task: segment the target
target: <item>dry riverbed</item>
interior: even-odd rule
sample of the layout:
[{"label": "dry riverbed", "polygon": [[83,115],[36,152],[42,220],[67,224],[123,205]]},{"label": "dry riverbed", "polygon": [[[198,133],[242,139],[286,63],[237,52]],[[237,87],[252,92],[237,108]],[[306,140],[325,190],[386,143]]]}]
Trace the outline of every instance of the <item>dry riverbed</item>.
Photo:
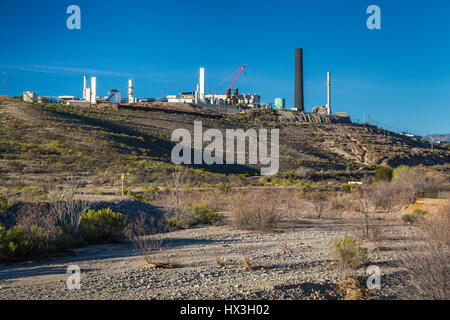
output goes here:
[{"label": "dry riverbed", "polygon": [[[0,266],[0,299],[337,299],[341,298],[336,292],[336,285],[341,274],[329,249],[332,240],[353,234],[353,226],[338,221],[330,220],[304,220],[287,224],[277,232],[262,234],[238,230],[228,226],[199,227],[161,234],[165,249],[154,254],[160,259],[179,264],[175,269],[156,269],[145,267],[146,262],[142,256],[137,255],[131,243],[93,246],[76,250],[74,255],[56,258],[42,263],[32,262]],[[358,276],[365,284],[367,265],[378,265],[382,273],[382,288],[370,291],[372,299],[407,299],[416,298],[416,291],[402,279],[402,270],[395,266],[396,253],[410,242],[415,228],[395,224],[385,228],[385,239],[376,248],[368,242],[369,263],[357,271]],[[81,288],[70,291],[65,283],[69,276],[66,272],[69,265],[78,265],[81,270]],[[242,267],[246,261],[251,268]],[[217,260],[223,261],[224,265],[218,265]]]}]

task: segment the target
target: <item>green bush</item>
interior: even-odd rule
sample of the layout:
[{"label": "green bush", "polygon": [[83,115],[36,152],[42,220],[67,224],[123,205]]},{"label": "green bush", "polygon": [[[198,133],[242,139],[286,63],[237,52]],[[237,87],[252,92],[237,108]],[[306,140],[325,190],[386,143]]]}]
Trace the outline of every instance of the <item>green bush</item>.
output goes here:
[{"label": "green bush", "polygon": [[52,253],[67,249],[67,239],[61,229],[55,229],[55,233],[51,233],[41,227],[33,226],[26,228],[20,225],[12,226],[7,232],[4,226],[0,226],[0,261],[9,261],[22,260],[28,258],[40,258],[45,257]]},{"label": "green bush", "polygon": [[95,211],[96,210],[89,210],[83,214],[81,221],[81,230],[86,239],[90,243],[115,242],[123,240],[126,228],[128,226],[129,222],[128,218],[123,214],[118,212],[113,212],[109,207]]},{"label": "green bush", "polygon": [[352,191],[351,185],[347,184],[342,184],[340,188],[342,192],[349,193]]},{"label": "green bush", "polygon": [[12,204],[6,197],[2,196],[0,196],[0,212],[10,207]]},{"label": "green bush", "polygon": [[231,185],[227,183],[219,182],[221,183],[216,184],[216,187],[220,189],[223,193],[227,193],[231,191]]},{"label": "green bush", "polygon": [[201,201],[195,202],[195,201],[186,207],[187,211],[177,217],[173,216],[168,219],[169,226],[176,228],[187,228],[193,225],[212,225],[219,224],[223,219],[223,215],[215,212],[207,208],[207,204]]},{"label": "green bush", "polygon": [[223,215],[212,211],[212,210],[207,208],[207,204],[205,202],[197,201],[199,202],[194,202],[190,204],[187,208],[188,210],[192,212],[194,216],[195,224],[201,224],[208,225],[217,224],[221,222],[223,218]]},{"label": "green bush", "polygon": [[377,181],[391,181],[393,176],[393,172],[392,168],[384,166],[380,166],[378,167],[377,167],[374,180]]},{"label": "green bush", "polygon": [[423,217],[427,212],[421,209],[415,209],[413,212],[414,215],[421,216]]},{"label": "green bush", "polygon": [[356,269],[362,264],[366,263],[367,259],[367,248],[363,247],[362,243],[351,237],[346,236],[341,240],[334,240],[331,246],[331,250],[336,256],[340,263],[342,267]]}]

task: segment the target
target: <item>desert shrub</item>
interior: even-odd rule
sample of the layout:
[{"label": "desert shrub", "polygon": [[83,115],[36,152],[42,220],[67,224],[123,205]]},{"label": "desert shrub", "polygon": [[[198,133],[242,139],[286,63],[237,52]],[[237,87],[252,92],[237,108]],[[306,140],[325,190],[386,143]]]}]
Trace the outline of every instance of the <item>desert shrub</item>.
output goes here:
[{"label": "desert shrub", "polygon": [[190,205],[186,206],[186,210],[178,216],[178,219],[174,216],[168,219],[169,225],[175,228],[187,228],[191,226],[200,224],[205,225],[213,225],[221,223],[223,219],[223,215],[219,213],[215,212],[207,207],[207,203],[202,201],[193,201]]},{"label": "desert shrub", "polygon": [[342,184],[344,185],[341,185],[340,189],[342,192],[349,193],[353,190],[352,189],[351,185],[347,184]]},{"label": "desert shrub", "polygon": [[416,209],[413,211],[413,215],[414,214],[418,216],[422,216],[423,217],[426,213],[427,212],[422,209]]},{"label": "desert shrub", "polygon": [[332,252],[336,257],[342,267],[345,268],[357,269],[361,264],[367,263],[367,248],[363,247],[361,242],[351,237],[346,236],[341,240],[334,240],[330,248]]},{"label": "desert shrub", "polygon": [[376,170],[375,176],[374,179],[376,181],[391,181],[393,176],[393,172],[392,168],[384,166],[379,166]]},{"label": "desert shrub", "polygon": [[298,178],[303,179],[311,179],[314,174],[314,170],[306,167],[300,167],[295,171]]},{"label": "desert shrub", "polygon": [[216,187],[224,193],[227,193],[231,191],[231,185],[229,183],[225,183],[221,182],[217,184],[216,183]]},{"label": "desert shrub", "polygon": [[232,222],[235,227],[247,230],[253,230],[263,232],[273,231],[280,219],[280,213],[279,213],[277,200],[260,193],[252,193],[243,195],[241,194],[232,199],[230,203],[230,210],[232,214]]},{"label": "desert shrub", "polygon": [[0,196],[0,212],[10,207],[12,204],[6,197],[2,196]]},{"label": "desert shrub", "polygon": [[316,192],[311,192],[309,196],[307,197],[314,211],[315,215],[318,219],[321,219],[323,215],[324,211],[327,207],[328,203],[328,199],[326,194],[324,192],[318,191]]},{"label": "desert shrub", "polygon": [[123,240],[127,225],[128,227],[129,222],[128,218],[123,214],[118,212],[114,212],[109,208],[105,208],[98,210],[89,210],[83,214],[81,221],[81,226],[82,232],[86,239],[89,243],[110,242],[114,242]]},{"label": "desert shrub", "polygon": [[417,235],[417,241],[413,242],[410,247],[398,253],[398,259],[400,266],[406,269],[407,277],[407,281],[411,281],[415,286],[423,297],[428,299],[445,300],[450,299],[450,204],[442,208],[442,211],[436,214],[428,214],[419,222],[420,231]]},{"label": "desert shrub", "polygon": [[155,267],[169,267],[171,266],[169,262],[156,257],[153,253],[163,251],[163,239],[154,235],[158,234],[167,230],[167,226],[162,218],[157,218],[153,216],[150,216],[142,212],[140,212],[136,220],[132,223],[128,229],[127,235],[133,243],[137,252],[143,256],[148,265]]},{"label": "desert shrub", "polygon": [[384,211],[383,216],[377,216],[376,218],[384,219],[393,209],[401,203],[401,199],[399,199],[399,195],[400,189],[398,185],[385,181],[380,181],[371,188],[370,193],[370,198],[371,202],[376,209],[380,209]]},{"label": "desert shrub", "polygon": [[43,200],[47,199],[45,192],[36,187],[32,186],[28,186],[23,188],[22,188],[21,192],[22,196],[23,199],[30,200],[34,200],[43,199]]},{"label": "desert shrub", "polygon": [[415,214],[410,214],[406,213],[401,216],[401,219],[403,223],[412,224],[416,222],[417,222],[418,218],[419,217]]},{"label": "desert shrub", "polygon": [[5,227],[0,226],[0,261],[13,261],[31,258],[43,258],[57,251],[65,250],[69,244],[66,240],[65,236],[61,229],[54,233],[50,233],[42,227],[37,226],[33,226],[26,228],[20,225],[15,225],[6,232]]},{"label": "desert shrub", "polygon": [[346,208],[346,204],[345,202],[346,200],[344,196],[339,194],[337,195],[331,195],[329,199],[328,198],[328,203],[329,215],[335,218],[341,218],[343,213]]},{"label": "desert shrub", "polygon": [[155,201],[160,192],[159,188],[156,186],[149,186],[143,188],[143,192],[150,201]]},{"label": "desert shrub", "polygon": [[194,202],[187,206],[187,209],[193,213],[196,224],[202,224],[206,225],[217,224],[221,222],[223,218],[223,215],[212,211],[212,210],[208,208],[206,203],[201,201],[197,201],[199,202]]}]

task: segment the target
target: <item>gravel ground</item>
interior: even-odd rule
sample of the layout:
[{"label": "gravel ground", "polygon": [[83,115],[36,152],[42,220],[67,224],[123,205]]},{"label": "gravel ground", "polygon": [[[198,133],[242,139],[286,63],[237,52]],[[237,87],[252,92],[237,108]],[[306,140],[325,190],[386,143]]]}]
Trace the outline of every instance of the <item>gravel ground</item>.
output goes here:
[{"label": "gravel ground", "polygon": [[[351,225],[333,221],[302,220],[283,226],[279,232],[262,234],[237,230],[227,226],[200,227],[166,233],[157,236],[162,238],[165,250],[155,253],[155,259],[180,264],[176,269],[156,269],[147,267],[144,258],[136,254],[132,245],[128,243],[122,244],[93,246],[76,250],[73,256],[56,258],[44,263],[29,262],[0,267],[0,299],[284,299],[337,299],[341,298],[335,291],[337,282],[342,273],[334,262],[329,247],[333,239],[353,234]],[[415,229],[407,226],[393,225],[385,229],[386,239],[375,248],[369,242],[369,263],[355,273],[365,284],[367,265],[378,265],[381,269],[382,288],[370,291],[373,299],[415,299],[417,295],[414,289],[402,281],[401,271],[394,264],[396,253],[410,241]],[[81,268],[81,289],[69,290],[65,284],[69,275],[65,272],[70,264]],[[252,271],[242,266],[245,261],[250,261]],[[218,257],[225,261],[224,267],[217,264]]]}]

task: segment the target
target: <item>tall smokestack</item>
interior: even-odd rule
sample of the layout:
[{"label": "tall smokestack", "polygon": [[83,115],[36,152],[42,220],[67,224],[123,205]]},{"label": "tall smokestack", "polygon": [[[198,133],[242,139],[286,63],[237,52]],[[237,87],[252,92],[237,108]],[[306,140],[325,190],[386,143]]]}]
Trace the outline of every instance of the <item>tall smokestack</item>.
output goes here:
[{"label": "tall smokestack", "polygon": [[327,72],[327,103],[326,108],[327,106],[327,111],[328,115],[331,115],[331,98],[330,89],[331,85],[330,78],[330,72]]},{"label": "tall smokestack", "polygon": [[134,85],[134,81],[133,79],[129,79],[128,82],[128,102],[130,103],[134,103],[134,95],[133,97],[134,91],[133,93]]},{"label": "tall smokestack", "polygon": [[83,100],[87,100],[86,96],[87,82],[87,75],[84,75],[83,90]]},{"label": "tall smokestack", "polygon": [[96,89],[97,85],[96,81],[96,77],[92,77],[91,80],[91,102],[92,104],[96,104]]},{"label": "tall smokestack", "polygon": [[200,69],[199,81],[200,91],[199,93],[200,99],[201,102],[205,102],[205,70],[202,66]]},{"label": "tall smokestack", "polygon": [[295,51],[295,100],[294,107],[299,111],[304,112],[304,106],[303,83],[303,49],[301,48],[296,48]]}]

